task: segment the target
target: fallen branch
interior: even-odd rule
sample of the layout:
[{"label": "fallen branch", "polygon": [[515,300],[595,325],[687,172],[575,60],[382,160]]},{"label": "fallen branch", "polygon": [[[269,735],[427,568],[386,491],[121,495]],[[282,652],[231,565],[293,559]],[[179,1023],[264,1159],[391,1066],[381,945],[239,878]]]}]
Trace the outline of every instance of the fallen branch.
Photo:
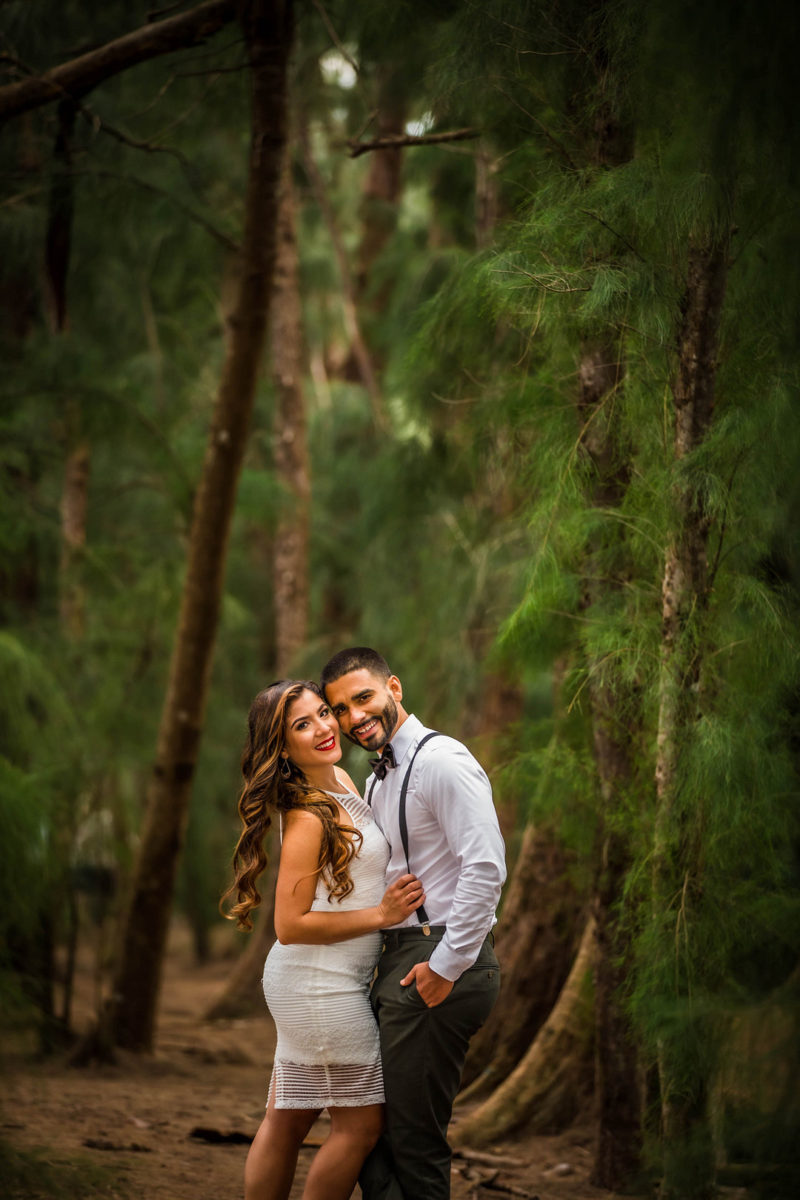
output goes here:
[{"label": "fallen branch", "polygon": [[490,1179],[477,1185],[484,1190],[500,1192],[506,1194],[522,1197],[526,1200],[539,1200],[538,1195],[510,1184],[504,1184],[492,1179]]},{"label": "fallen branch", "polygon": [[409,146],[430,145],[458,141],[475,139],[480,136],[480,131],[474,128],[464,128],[459,130],[423,135],[389,135],[366,142],[351,140],[347,142],[350,157],[355,158],[367,152],[385,150],[391,150]]},{"label": "fallen branch", "polygon": [[500,1168],[520,1168],[526,1165],[525,1161],[519,1158],[498,1155],[488,1152],[471,1150],[463,1147],[453,1149],[453,1157],[458,1158],[481,1165]]},{"label": "fallen branch", "polygon": [[194,1127],[188,1135],[191,1139],[219,1145],[236,1144],[250,1144],[253,1140],[253,1135],[248,1134],[235,1130],[226,1133],[211,1127]]},{"label": "fallen branch", "polygon": [[[197,1127],[192,1128],[188,1136],[191,1139],[201,1141],[214,1145],[247,1144],[252,1143],[254,1135],[237,1130],[225,1132],[212,1127]],[[316,1149],[323,1145],[325,1138],[307,1136],[301,1144],[301,1149]],[[108,1146],[103,1148],[116,1148]]]},{"label": "fallen branch", "polygon": [[114,1142],[108,1139],[87,1137],[81,1144],[88,1148],[105,1151],[130,1153],[128,1152],[143,1153],[151,1153],[153,1148],[134,1142],[124,1144]]}]

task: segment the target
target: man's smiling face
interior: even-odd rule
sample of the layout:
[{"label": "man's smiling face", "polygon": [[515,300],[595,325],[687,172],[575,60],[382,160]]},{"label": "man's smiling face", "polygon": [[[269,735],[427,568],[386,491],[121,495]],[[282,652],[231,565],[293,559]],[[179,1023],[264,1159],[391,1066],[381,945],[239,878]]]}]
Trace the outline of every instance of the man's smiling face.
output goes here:
[{"label": "man's smiling face", "polygon": [[402,708],[402,687],[398,678],[392,674],[386,681],[364,668],[350,672],[327,684],[325,691],[326,697],[343,733],[350,741],[369,751],[379,750],[389,741],[397,726],[407,715]]}]

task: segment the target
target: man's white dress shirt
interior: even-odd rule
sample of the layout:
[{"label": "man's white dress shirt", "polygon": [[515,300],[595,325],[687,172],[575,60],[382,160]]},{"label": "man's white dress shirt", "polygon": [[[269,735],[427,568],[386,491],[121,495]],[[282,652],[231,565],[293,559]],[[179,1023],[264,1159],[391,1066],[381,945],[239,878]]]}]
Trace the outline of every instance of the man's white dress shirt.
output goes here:
[{"label": "man's white dress shirt", "polygon": [[[453,982],[473,963],[495,920],[495,912],[506,873],[504,844],[494,808],[489,780],[479,763],[461,742],[439,733],[421,748],[413,764],[406,799],[410,870],[422,880],[426,896],[424,903],[431,925],[447,925],[446,933],[429,958],[431,970]],[[399,797],[408,765],[420,740],[430,731],[414,716],[410,714],[390,740],[397,764],[382,781],[370,776],[365,789],[376,821],[390,845],[391,852],[387,872],[387,885],[408,871],[399,827]],[[416,912],[395,928],[419,926]]]}]

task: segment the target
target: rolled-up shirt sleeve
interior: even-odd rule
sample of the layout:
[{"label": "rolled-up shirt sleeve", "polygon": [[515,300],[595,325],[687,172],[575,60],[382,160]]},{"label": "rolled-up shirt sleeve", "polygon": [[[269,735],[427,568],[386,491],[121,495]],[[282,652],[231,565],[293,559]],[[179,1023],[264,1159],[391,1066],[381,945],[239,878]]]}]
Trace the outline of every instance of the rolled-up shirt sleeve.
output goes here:
[{"label": "rolled-up shirt sleeve", "polygon": [[506,877],[505,849],[493,802],[490,781],[481,766],[464,746],[449,739],[448,753],[428,753],[420,765],[419,793],[439,824],[451,853],[458,864],[458,872],[444,936],[434,950],[429,961],[430,967],[443,978],[454,981],[475,962],[481,947],[495,920],[496,909]]}]

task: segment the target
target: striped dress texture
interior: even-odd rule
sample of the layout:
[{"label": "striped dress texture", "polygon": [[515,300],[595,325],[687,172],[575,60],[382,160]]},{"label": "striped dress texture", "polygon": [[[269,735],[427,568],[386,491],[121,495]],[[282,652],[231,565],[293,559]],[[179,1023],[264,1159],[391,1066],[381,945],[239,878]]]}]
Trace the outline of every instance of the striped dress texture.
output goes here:
[{"label": "striped dress texture", "polygon": [[[277,1042],[268,1098],[279,1109],[320,1109],[330,1107],[351,1107],[382,1103],[384,1099],[378,1032],[369,999],[369,987],[381,949],[383,935],[378,931],[329,945],[282,945],[276,942],[267,957],[263,978],[264,995],[277,1030]],[[377,905],[385,892],[385,872],[389,854],[388,844],[375,823],[366,801],[354,793],[334,794],[364,840],[350,864],[353,891],[341,901],[331,900],[324,879],[319,881],[311,910],[344,911]]]}]

